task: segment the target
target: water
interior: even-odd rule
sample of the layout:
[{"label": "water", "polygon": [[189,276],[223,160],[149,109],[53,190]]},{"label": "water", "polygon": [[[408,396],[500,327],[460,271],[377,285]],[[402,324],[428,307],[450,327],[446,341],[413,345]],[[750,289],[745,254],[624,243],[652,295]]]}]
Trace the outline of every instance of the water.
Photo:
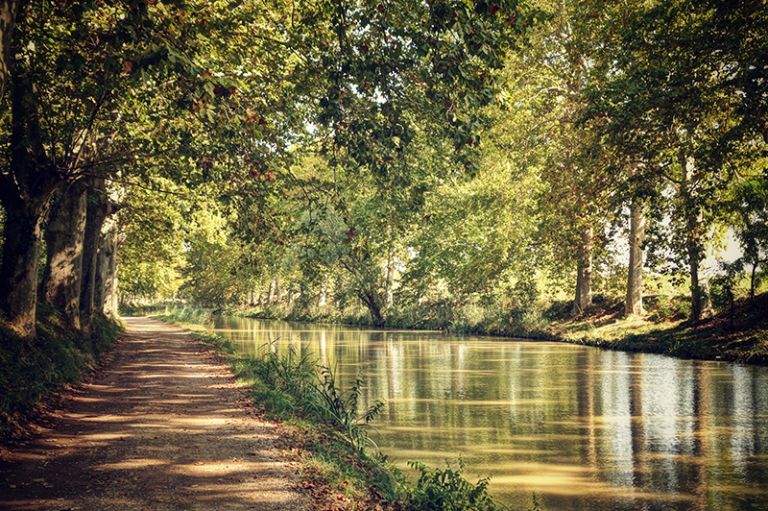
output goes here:
[{"label": "water", "polygon": [[310,350],[324,365],[334,366],[345,389],[360,371],[367,380],[366,403],[384,399],[386,406],[372,435],[382,450],[401,466],[413,458],[435,465],[462,457],[470,477],[491,476],[491,493],[513,509],[528,509],[534,492],[545,509],[590,510],[768,510],[768,368],[683,360],[648,354],[631,354],[558,343],[471,337],[453,337],[434,332],[387,331],[312,324],[293,324],[236,318],[220,318],[215,325],[217,332],[232,339],[243,353],[260,353],[269,341],[277,339],[274,349],[285,350],[290,344],[300,351]]}]

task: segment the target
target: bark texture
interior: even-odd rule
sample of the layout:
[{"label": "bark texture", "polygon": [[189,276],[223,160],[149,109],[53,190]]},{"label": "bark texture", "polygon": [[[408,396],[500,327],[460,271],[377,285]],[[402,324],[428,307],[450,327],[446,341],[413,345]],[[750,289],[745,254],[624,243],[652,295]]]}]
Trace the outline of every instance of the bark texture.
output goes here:
[{"label": "bark texture", "polygon": [[77,182],[61,190],[54,201],[45,232],[47,255],[42,288],[42,297],[44,301],[62,312],[64,316],[73,328],[80,329],[80,303],[84,230],[86,221],[86,188],[82,182]]},{"label": "bark texture", "polygon": [[593,229],[590,225],[582,230],[581,241],[578,252],[577,269],[577,277],[576,290],[573,310],[574,314],[581,314],[592,302],[592,263],[593,241],[594,234]]},{"label": "bark texture", "polygon": [[37,294],[37,265],[40,249],[40,228],[42,213],[38,208],[10,207],[4,202],[6,216],[4,230],[4,239],[2,263],[0,270],[0,299],[4,318],[8,325],[24,338],[31,338],[35,336],[35,322]]},{"label": "bark texture", "polygon": [[19,0],[0,0],[0,98],[5,94],[5,87],[10,78],[11,70],[11,63],[10,65],[12,39],[18,13],[21,11],[21,6],[22,2]]},{"label": "bark texture", "polygon": [[392,307],[394,303],[394,280],[395,264],[393,247],[391,241],[387,252],[387,256],[385,272],[385,303],[387,307]]},{"label": "bark texture", "polygon": [[685,247],[687,262],[689,267],[691,302],[691,311],[690,320],[696,322],[700,320],[703,312],[703,292],[699,277],[699,268],[704,252],[700,238],[701,227],[699,217],[699,211],[695,204],[693,193],[694,176],[696,165],[694,159],[685,155],[682,150],[679,155],[680,166],[684,169],[680,190],[683,212],[685,219]]},{"label": "bark texture", "polygon": [[629,255],[626,302],[625,303],[625,315],[641,314],[644,312],[643,305],[643,245],[645,238],[645,219],[644,204],[639,200],[634,200],[630,209]]},{"label": "bark texture", "polygon": [[375,326],[382,326],[384,323],[382,312],[382,304],[376,292],[372,290],[368,290],[359,292],[359,297],[368,310],[371,317],[372,324]]},{"label": "bark texture", "polygon": [[101,237],[101,231],[109,210],[109,203],[106,194],[105,182],[103,178],[90,178],[86,212],[86,223],[84,232],[83,255],[83,271],[82,275],[80,308],[81,316],[81,326],[84,332],[90,332],[94,316],[97,311],[97,298],[96,279],[98,260],[98,253]]},{"label": "bark texture", "polygon": [[97,258],[95,305],[96,312],[111,316],[116,317],[118,308],[117,297],[117,220],[113,217],[107,217],[104,222],[101,233]]},{"label": "bark texture", "polygon": [[701,250],[699,244],[691,237],[688,241],[687,246],[689,271],[690,275],[691,309],[691,315],[690,319],[695,322],[701,319],[703,308],[703,294],[699,277],[699,265],[701,258]]}]

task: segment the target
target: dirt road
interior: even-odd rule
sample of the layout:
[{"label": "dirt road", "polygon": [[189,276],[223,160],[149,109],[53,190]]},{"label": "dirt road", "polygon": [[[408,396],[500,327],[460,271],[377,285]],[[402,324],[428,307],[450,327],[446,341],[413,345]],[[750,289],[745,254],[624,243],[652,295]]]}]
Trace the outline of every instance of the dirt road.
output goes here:
[{"label": "dirt road", "polygon": [[128,318],[126,334],[116,348],[113,359],[93,380],[70,393],[53,420],[56,426],[24,445],[2,453],[0,464],[0,509],[91,510],[302,510],[307,499],[293,487],[298,483],[297,464],[286,460],[280,450],[281,440],[278,428],[255,413],[226,368],[214,360],[204,346],[177,327],[147,318]]}]

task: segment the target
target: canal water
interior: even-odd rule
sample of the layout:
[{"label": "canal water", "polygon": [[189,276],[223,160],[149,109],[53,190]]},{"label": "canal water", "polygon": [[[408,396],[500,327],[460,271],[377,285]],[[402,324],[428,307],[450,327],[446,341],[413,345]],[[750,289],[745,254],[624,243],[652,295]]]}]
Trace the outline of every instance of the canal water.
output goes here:
[{"label": "canal water", "polygon": [[236,318],[218,318],[214,326],[218,333],[233,340],[243,353],[258,354],[267,349],[310,351],[321,364],[335,368],[344,389],[361,373],[366,380],[366,403],[382,400],[387,404],[371,435],[384,453],[403,468],[410,459],[437,465],[462,458],[469,478],[491,477],[490,492],[512,509],[528,509],[534,494],[544,509],[583,510],[768,510],[768,368],[723,363],[681,360],[659,355],[625,353],[559,343],[445,335],[438,332],[383,330],[326,325],[278,322]]}]

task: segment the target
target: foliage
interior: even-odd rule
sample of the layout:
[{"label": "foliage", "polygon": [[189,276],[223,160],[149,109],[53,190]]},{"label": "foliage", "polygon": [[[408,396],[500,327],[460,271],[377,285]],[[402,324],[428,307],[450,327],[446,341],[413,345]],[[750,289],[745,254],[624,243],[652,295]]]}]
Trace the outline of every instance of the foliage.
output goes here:
[{"label": "foliage", "polygon": [[207,325],[210,321],[211,317],[211,310],[189,305],[180,306],[176,303],[172,303],[164,306],[158,317],[171,321],[183,323]]},{"label": "foliage", "polygon": [[364,387],[364,381],[360,375],[345,393],[338,388],[334,373],[329,367],[320,367],[320,373],[322,380],[319,385],[313,386],[319,396],[322,404],[320,408],[323,414],[328,417],[333,425],[338,428],[349,442],[355,447],[358,452],[364,453],[367,447],[371,446],[376,449],[376,445],[369,436],[367,431],[372,421],[380,414],[385,404],[381,401],[376,402],[361,413],[359,411],[359,400]]},{"label": "foliage", "polygon": [[763,275],[758,272],[760,265],[768,261],[768,179],[765,175],[760,177],[754,177],[736,184],[729,207],[734,217],[732,225],[743,252],[741,263],[751,265],[750,296],[754,296],[756,288],[760,285],[760,281]]},{"label": "foliage", "polygon": [[[506,509],[493,501],[487,491],[489,479],[481,479],[474,485],[462,477],[464,465],[460,459],[457,465],[446,464],[445,468],[431,468],[419,462],[409,462],[410,466],[419,472],[419,477],[414,487],[409,488],[405,501],[407,509],[414,511],[494,511]],[[538,509],[535,502],[534,509]]]}]

